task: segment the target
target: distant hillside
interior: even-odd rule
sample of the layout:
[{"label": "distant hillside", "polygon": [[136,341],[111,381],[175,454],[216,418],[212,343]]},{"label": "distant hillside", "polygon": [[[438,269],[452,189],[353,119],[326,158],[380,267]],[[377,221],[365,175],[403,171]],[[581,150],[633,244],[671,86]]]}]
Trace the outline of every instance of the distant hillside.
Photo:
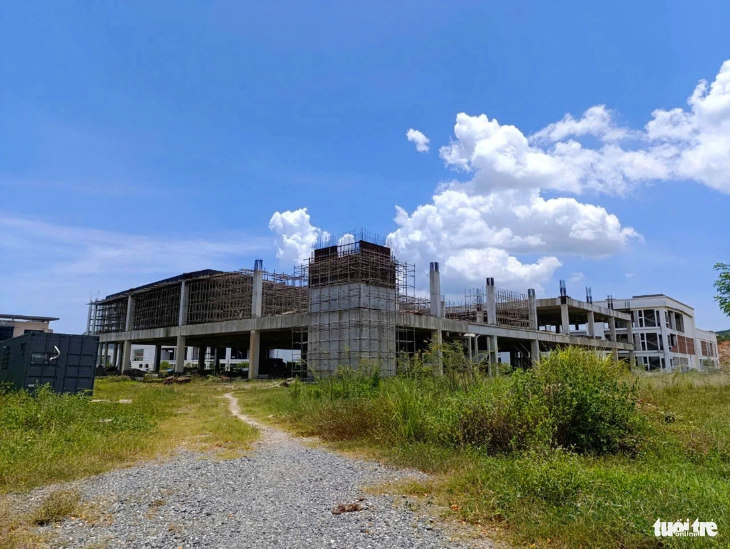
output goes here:
[{"label": "distant hillside", "polygon": [[727,330],[720,331],[714,332],[717,334],[717,338],[718,342],[730,340],[730,331],[729,329]]}]

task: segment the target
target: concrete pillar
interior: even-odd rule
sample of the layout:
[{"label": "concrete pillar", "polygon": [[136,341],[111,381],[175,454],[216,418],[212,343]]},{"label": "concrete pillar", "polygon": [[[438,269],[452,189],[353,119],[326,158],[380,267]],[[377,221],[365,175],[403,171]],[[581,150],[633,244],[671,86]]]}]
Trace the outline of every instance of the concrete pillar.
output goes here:
[{"label": "concrete pillar", "polygon": [[183,326],[186,324],[187,320],[188,292],[188,288],[185,281],[181,281],[181,292],[179,306],[179,318],[178,325]]},{"label": "concrete pillar", "polygon": [[126,318],[125,331],[130,332],[134,327],[134,309],[135,303],[134,299],[132,295],[128,296],[128,300]]},{"label": "concrete pillar", "polygon": [[131,340],[125,340],[123,344],[122,362],[121,366],[120,371],[123,372],[131,366],[131,344],[132,344]]},{"label": "concrete pillar", "polygon": [[255,260],[253,275],[252,302],[251,307],[251,317],[262,317],[263,287],[263,265],[262,260]]},{"label": "concrete pillar", "polygon": [[442,304],[441,285],[439,267],[439,262],[430,262],[430,315],[437,317],[442,317]]},{"label": "concrete pillar", "polygon": [[475,339],[468,336],[467,341],[468,360],[472,363],[473,359],[473,341],[471,340]]},{"label": "concrete pillar", "polygon": [[535,290],[533,289],[529,289],[528,292],[529,321],[529,328],[532,330],[538,330],[538,317],[537,312]]},{"label": "concrete pillar", "polygon": [[154,354],[155,352],[154,359],[154,365],[153,369],[155,373],[160,371],[161,357],[162,347],[160,343],[155,345]]},{"label": "concrete pillar", "polygon": [[530,341],[531,347],[531,355],[532,367],[540,360],[540,351],[539,342],[537,339],[533,339]]},{"label": "concrete pillar", "polygon": [[185,337],[179,334],[176,339],[176,347],[175,358],[176,362],[175,367],[175,372],[179,374],[184,372],[185,360],[185,354],[186,348],[185,341]]},{"label": "concrete pillar", "polygon": [[249,360],[249,370],[248,375],[249,379],[256,379],[259,374],[260,350],[260,332],[257,330],[252,330],[250,333]]},{"label": "concrete pillar", "polygon": [[442,330],[441,329],[437,330],[433,330],[431,336],[431,344],[435,356],[433,357],[434,359],[433,370],[436,375],[443,375],[444,371],[443,368],[441,347],[443,342],[442,335]]},{"label": "concrete pillar", "polygon": [[569,311],[568,304],[562,302],[560,306],[561,316],[562,332],[566,335],[568,335],[570,330],[569,317]]},{"label": "concrete pillar", "polygon": [[198,360],[197,365],[199,372],[203,372],[205,369],[205,359],[207,350],[207,346],[199,346],[198,351]]},{"label": "concrete pillar", "polygon": [[113,349],[113,354],[112,365],[116,368],[118,368],[119,356],[119,343],[115,341]]},{"label": "concrete pillar", "polygon": [[[632,329],[632,321],[628,320],[630,321],[626,321],[626,328],[628,343],[634,345],[634,339]],[[629,363],[629,367],[631,368],[635,367],[635,350],[630,350],[628,358]]]},{"label": "concrete pillar", "polygon": [[103,345],[101,342],[98,344],[97,357],[96,356],[97,363],[97,367],[101,367],[104,366],[103,359]]},{"label": "concrete pillar", "polygon": [[486,278],[486,304],[487,320],[487,324],[492,325],[497,325],[496,306],[496,300],[494,280],[492,277]]},{"label": "concrete pillar", "polygon": [[489,336],[490,344],[490,360],[492,364],[498,364],[498,340],[497,336],[493,335],[494,336]]},{"label": "concrete pillar", "polygon": [[[617,343],[617,339],[616,326],[615,324],[616,320],[613,316],[609,318],[610,333],[610,337],[611,341]],[[614,360],[618,361],[618,351],[616,347],[612,351],[612,356]]]},{"label": "concrete pillar", "polygon": [[594,312],[592,311],[588,311],[587,314],[587,335],[592,338],[595,336],[594,319]]}]

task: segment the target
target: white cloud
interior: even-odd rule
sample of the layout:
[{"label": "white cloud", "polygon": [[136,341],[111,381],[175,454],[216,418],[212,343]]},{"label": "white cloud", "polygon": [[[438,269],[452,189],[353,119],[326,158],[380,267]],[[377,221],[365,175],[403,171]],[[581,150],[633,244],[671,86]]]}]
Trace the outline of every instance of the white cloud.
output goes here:
[{"label": "white cloud", "polygon": [[429,147],[430,139],[426,137],[423,133],[417,130],[410,128],[406,134],[408,141],[412,142],[416,145],[416,151],[425,153],[429,151]]},{"label": "white cloud", "polygon": [[[398,257],[422,266],[431,261],[441,261],[445,266],[443,272],[446,279],[454,278],[463,283],[476,283],[489,276],[506,285],[520,284],[538,287],[551,278],[562,262],[553,254],[578,254],[589,257],[602,257],[618,252],[630,241],[641,237],[631,228],[622,226],[618,218],[599,206],[581,203],[572,198],[556,198],[545,200],[536,189],[528,192],[503,190],[485,194],[471,193],[469,185],[454,183],[434,195],[432,203],[420,206],[411,214],[398,207],[395,219],[398,229],[389,235],[389,242]],[[533,263],[521,263],[516,254],[529,254],[542,256]]]},{"label": "white cloud", "polygon": [[276,245],[277,249],[276,257],[284,264],[289,266],[305,262],[309,257],[318,240],[322,238],[327,239],[330,234],[310,224],[310,216],[307,212],[307,208],[302,208],[294,211],[275,212],[269,222],[269,229],[277,235]]},{"label": "white cloud", "polygon": [[597,105],[586,110],[581,119],[577,120],[569,113],[559,122],[550,124],[538,132],[530,136],[529,141],[538,143],[545,142],[551,143],[564,140],[569,137],[591,135],[608,142],[624,139],[631,136],[632,132],[625,128],[619,128],[613,122],[611,113],[606,109],[605,105]]},{"label": "white cloud", "polygon": [[[588,108],[578,120],[570,115],[528,136],[512,125],[503,125],[485,115],[473,116],[461,113],[456,116],[455,139],[439,151],[447,166],[468,174],[467,180],[442,183],[429,203],[416,207],[411,213],[397,206],[395,220],[397,227],[387,238],[397,257],[424,270],[430,261],[442,262],[443,282],[448,292],[470,284],[482,284],[489,275],[506,287],[540,289],[562,264],[561,256],[570,254],[593,259],[617,254],[632,242],[642,240],[642,236],[604,208],[562,194],[602,193],[623,195],[643,182],[689,179],[729,193],[729,62],[725,62],[711,86],[702,80],[688,100],[689,109],[654,110],[649,123],[640,131],[617,125],[613,113],[603,105]],[[287,213],[298,219],[287,230],[269,225],[278,234],[283,234],[281,248],[290,250],[289,257],[305,257],[321,230],[311,225],[305,209]],[[427,152],[429,140],[420,132],[411,128],[406,136],[421,152]],[[583,273],[572,273],[571,282],[582,281]]]},{"label": "white cloud", "polygon": [[585,279],[585,277],[584,273],[580,272],[573,272],[570,277],[568,281],[575,283],[580,282]]},{"label": "white cloud", "polygon": [[[712,86],[701,80],[688,101],[689,109],[656,110],[644,130],[637,131],[619,127],[614,123],[611,113],[602,105],[589,108],[579,120],[569,115],[528,137],[514,126],[501,124],[485,115],[472,116],[462,113],[457,115],[454,129],[456,140],[440,149],[440,154],[448,166],[473,173],[472,183],[477,193],[506,188],[541,189],[578,193],[588,190],[612,194],[622,194],[640,183],[656,180],[694,180],[720,191],[729,193],[729,120],[730,116],[729,61],[723,64]],[[603,142],[597,147],[586,146],[574,138],[595,136]]]}]

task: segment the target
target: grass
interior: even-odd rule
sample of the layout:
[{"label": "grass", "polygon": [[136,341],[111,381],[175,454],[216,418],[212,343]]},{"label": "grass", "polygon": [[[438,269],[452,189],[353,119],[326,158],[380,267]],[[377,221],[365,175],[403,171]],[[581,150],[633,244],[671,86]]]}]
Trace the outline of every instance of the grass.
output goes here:
[{"label": "grass", "polygon": [[101,519],[103,514],[95,505],[82,502],[79,492],[62,486],[50,492],[40,504],[29,511],[19,510],[11,493],[21,492],[52,483],[60,483],[135,464],[140,461],[166,456],[181,448],[197,451],[211,451],[221,459],[240,456],[257,435],[256,430],[232,416],[228,409],[228,401],[220,397],[235,384],[221,384],[198,380],[182,385],[143,384],[119,377],[96,380],[93,398],[70,395],[58,395],[44,389],[34,396],[24,392],[0,392],[0,548],[45,547],[51,545],[50,535],[39,531],[36,526],[49,524],[72,517],[92,523]]},{"label": "grass", "polygon": [[[213,450],[223,458],[239,455],[256,436],[257,431],[230,415],[227,401],[219,397],[232,386],[200,381],[182,385],[143,384],[136,382],[101,379],[96,382],[93,398],[102,402],[93,402],[87,397],[55,394],[45,390],[34,396],[21,392],[0,393],[0,493],[24,491],[51,483],[68,481],[164,455],[181,447],[193,450]],[[123,404],[119,400],[131,400]]]},{"label": "grass", "polygon": [[[380,379],[372,372],[346,373],[312,384],[295,384],[288,388],[253,389],[237,394],[244,412],[284,425],[306,436],[316,435],[345,451],[380,457],[400,466],[416,467],[433,474],[430,481],[401,487],[415,497],[425,494],[443,503],[452,516],[489,529],[492,535],[520,545],[555,547],[641,547],[728,546],[730,538],[729,511],[729,376],[708,374],[630,375],[589,353],[575,351],[551,356],[532,372],[491,379],[456,367],[442,380],[416,371],[396,378]],[[668,521],[696,519],[716,522],[720,531],[716,538],[654,538],[653,525],[657,518]]]}]

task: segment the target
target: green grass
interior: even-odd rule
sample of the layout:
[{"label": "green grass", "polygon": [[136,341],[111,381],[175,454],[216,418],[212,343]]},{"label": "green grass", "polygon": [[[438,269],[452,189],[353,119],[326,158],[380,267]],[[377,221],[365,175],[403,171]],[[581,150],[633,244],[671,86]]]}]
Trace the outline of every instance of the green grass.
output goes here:
[{"label": "green grass", "polygon": [[[487,527],[495,535],[513,543],[551,547],[638,547],[729,546],[729,376],[702,374],[631,376],[590,354],[555,355],[531,373],[491,379],[475,374],[449,372],[444,380],[421,374],[381,380],[371,372],[342,374],[333,379],[281,388],[246,390],[237,394],[245,412],[292,428],[303,435],[316,435],[345,451],[383,458],[397,465],[416,467],[433,474],[430,481],[401,487],[416,496],[428,493],[446,506],[458,518]],[[654,538],[653,523],[657,520],[697,519],[716,522],[720,530],[717,538]]]},{"label": "green grass", "polygon": [[[0,493],[24,491],[38,486],[80,478],[167,454],[181,447],[196,450],[215,450],[223,457],[238,455],[256,436],[255,430],[230,415],[227,402],[219,396],[232,387],[203,381],[182,385],[165,385],[101,379],[96,382],[93,398],[108,402],[93,402],[87,397],[57,394],[44,390],[33,396],[25,392],[9,392],[0,394]],[[131,403],[119,403],[122,399]]]}]

